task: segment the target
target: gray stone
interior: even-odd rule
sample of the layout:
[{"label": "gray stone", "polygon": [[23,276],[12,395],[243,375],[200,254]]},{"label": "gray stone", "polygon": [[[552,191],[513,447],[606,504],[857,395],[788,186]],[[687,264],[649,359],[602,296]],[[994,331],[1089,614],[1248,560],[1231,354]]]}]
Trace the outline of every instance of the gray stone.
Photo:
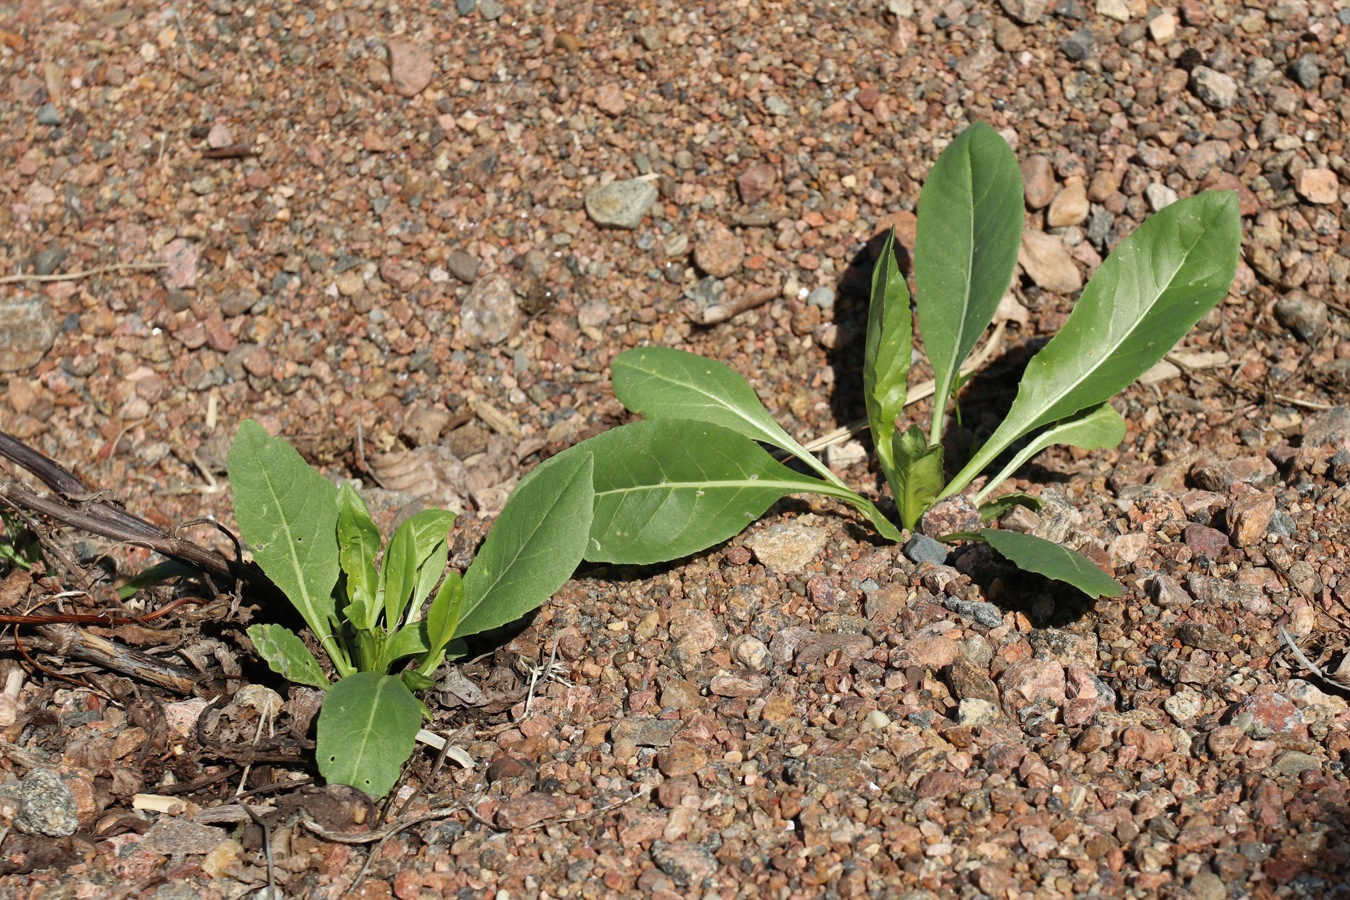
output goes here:
[{"label": "gray stone", "polygon": [[223,316],[234,317],[245,314],[257,303],[261,300],[261,295],[258,291],[248,288],[227,293],[220,301],[220,309]]},{"label": "gray stone", "polygon": [[633,179],[622,181],[617,181],[588,193],[585,198],[585,205],[588,215],[597,225],[631,230],[637,228],[645,215],[657,199],[658,189],[652,182],[644,179]]},{"label": "gray stone", "polygon": [[62,118],[59,110],[51,103],[45,103],[41,105],[37,111],[36,117],[38,124],[51,127],[59,126],[62,122]]},{"label": "gray stone", "polygon": [[1043,17],[1049,5],[1049,0],[1000,0],[1000,5],[1009,16],[1018,22],[1025,25],[1035,24]]},{"label": "gray stone", "polygon": [[1306,421],[1302,444],[1305,449],[1331,445],[1338,446],[1350,450],[1350,408],[1342,405],[1310,416]]},{"label": "gray stone", "polygon": [[948,546],[926,535],[920,534],[914,534],[904,546],[903,551],[906,557],[917,564],[927,561],[940,565],[944,564],[949,554]]},{"label": "gray stone", "polygon": [[520,315],[516,294],[509,281],[504,275],[497,274],[485,279],[474,286],[465,300],[461,313],[461,329],[466,345],[473,347],[491,346],[506,340],[514,331],[519,323]]},{"label": "gray stone", "polygon": [[505,6],[498,0],[480,0],[479,4],[479,8],[484,19],[490,21],[500,18],[505,12]]},{"label": "gray stone", "polygon": [[1329,313],[1325,303],[1310,296],[1302,291],[1293,291],[1278,300],[1275,309],[1276,319],[1286,328],[1305,343],[1316,344],[1326,332],[1329,324]]},{"label": "gray stone", "polygon": [[611,727],[611,738],[614,743],[628,742],[638,746],[662,748],[670,746],[677,732],[683,727],[683,723],[677,720],[660,720],[653,718],[622,719]]},{"label": "gray stone", "polygon": [[1238,96],[1238,85],[1232,77],[1205,66],[1197,66],[1190,74],[1190,87],[1195,96],[1208,106],[1218,110],[1228,109],[1236,103]]},{"label": "gray stone", "polygon": [[1314,756],[1297,750],[1290,750],[1283,753],[1275,759],[1269,771],[1276,775],[1292,778],[1296,778],[1306,771],[1319,771],[1322,763]]},{"label": "gray stone", "polygon": [[49,302],[44,296],[34,294],[0,298],[0,372],[18,372],[36,365],[51,348],[55,340],[59,326]]},{"label": "gray stone", "polygon": [[479,259],[466,251],[457,249],[451,252],[446,261],[446,266],[450,273],[465,284],[471,284],[477,279],[481,264]]},{"label": "gray stone", "polygon": [[807,303],[824,309],[832,309],[836,300],[836,295],[834,290],[826,286],[822,286],[814,289],[808,294]]},{"label": "gray stone", "polygon": [[1090,28],[1080,28],[1060,42],[1060,50],[1069,59],[1076,62],[1090,59],[1093,53],[1095,41],[1095,36]]},{"label": "gray stone", "polygon": [[64,837],[73,834],[78,826],[78,812],[76,802],[71,790],[53,769],[34,768],[19,782],[0,787],[0,793],[18,801],[19,809],[13,820],[13,828],[25,834],[53,837]]},{"label": "gray stone", "polygon": [[1314,56],[1304,53],[1290,67],[1290,76],[1302,87],[1309,90],[1316,88],[1320,80],[1321,72]]},{"label": "gray stone", "polygon": [[456,11],[461,15],[467,15],[471,13],[476,9],[478,4],[477,0],[455,0]]},{"label": "gray stone", "polygon": [[654,863],[681,888],[698,888],[704,880],[710,878],[717,872],[718,862],[712,853],[701,845],[686,841],[667,842],[662,840],[655,840],[652,844],[650,854]]},{"label": "gray stone", "polygon": [[61,247],[53,246],[44,249],[35,255],[33,263],[35,274],[44,276],[53,274],[69,254]]},{"label": "gray stone", "polygon": [[990,628],[997,627],[1002,624],[1002,614],[996,605],[987,602],[962,600],[958,598],[946,598],[943,603],[946,608],[971,621]]}]

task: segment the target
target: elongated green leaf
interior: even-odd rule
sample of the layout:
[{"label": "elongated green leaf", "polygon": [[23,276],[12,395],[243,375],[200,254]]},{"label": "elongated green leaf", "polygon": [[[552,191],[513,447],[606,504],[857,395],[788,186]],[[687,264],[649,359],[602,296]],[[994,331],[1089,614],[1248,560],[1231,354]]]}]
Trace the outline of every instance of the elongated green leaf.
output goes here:
[{"label": "elongated green leaf", "polygon": [[721,362],[673,348],[645,347],[625,351],[616,357],[611,368],[614,392],[627,409],[649,419],[678,419],[711,423],[783,450],[801,460],[832,483],[842,486],[842,482],[824,464],[792,438],[775,422],[749,384],[735,371]]},{"label": "elongated green leaf", "polygon": [[405,521],[395,532],[388,545],[381,566],[381,595],[385,616],[386,626],[392,629],[397,626],[411,592],[415,586],[418,560],[414,534],[409,521]]},{"label": "elongated green leaf", "polygon": [[339,489],[337,535],[340,566],[346,577],[347,606],[343,612],[356,628],[369,629],[374,627],[379,578],[375,562],[381,548],[382,538],[370,515],[365,502],[350,484],[344,482]]},{"label": "elongated green leaf", "polygon": [[[201,574],[199,569],[174,560],[163,560],[144,569],[118,587],[117,592],[120,599],[129,599],[142,589],[162,583],[172,578],[181,578],[197,576]],[[11,560],[10,561],[29,569],[21,561]]]},{"label": "elongated green leaf", "polygon": [[444,572],[449,550],[448,533],[455,520],[455,514],[449,511],[437,509],[430,509],[417,513],[411,520],[418,560],[416,587],[406,614],[409,620],[419,612],[423,603],[429,596]]},{"label": "elongated green leaf", "polygon": [[1235,274],[1240,242],[1240,216],[1235,192],[1209,192],[1173,203],[1147,220],[1102,263],[1060,331],[1029,362],[1013,404],[1002,424],[947,488],[945,494],[956,493],[1020,437],[1108,400],[1150,368],[1210,309],[1225,297]]},{"label": "elongated green leaf", "polygon": [[1119,597],[1123,592],[1123,587],[1082,554],[1056,543],[1032,535],[998,529],[981,529],[977,534],[1003,556],[1023,570],[1032,572],[1067,583],[1094,597]]},{"label": "elongated green leaf", "polygon": [[1009,492],[979,506],[979,512],[982,523],[996,520],[1016,506],[1021,506],[1033,510],[1039,510],[1043,505],[1043,501],[1037,496],[1023,492]]},{"label": "elongated green leaf", "polygon": [[327,690],[329,683],[318,663],[302,640],[292,632],[281,626],[270,624],[256,624],[248,628],[248,634],[258,652],[273,671],[292,682]]},{"label": "elongated green leaf", "polygon": [[430,646],[435,653],[443,650],[457,632],[463,603],[464,591],[462,578],[458,572],[452,571],[447,573],[431,604],[426,617]]},{"label": "elongated green leaf", "polygon": [[757,519],[775,501],[788,494],[814,492],[856,498],[857,494],[788,469],[746,436],[711,423],[671,419],[649,419],[607,431],[560,454],[587,453],[594,456],[595,512],[585,556],[588,560],[628,564],[648,564],[676,559],[703,550],[736,534]]},{"label": "elongated green leaf", "polygon": [[921,191],[916,234],[914,269],[917,306],[924,346],[935,372],[934,414],[928,440],[932,446],[940,443],[947,403],[960,366],[990,322],[1004,293],[1009,287],[1023,229],[1023,185],[1016,158],[1002,137],[986,124],[976,122],[958,135],[939,157]]},{"label": "elongated green leaf", "polygon": [[896,420],[904,408],[907,395],[907,379],[911,365],[913,336],[909,292],[896,261],[894,246],[894,229],[887,236],[873,274],[863,373],[865,399],[871,433],[882,470],[893,493],[900,496],[895,474],[896,464],[892,446]]},{"label": "elongated green leaf", "polygon": [[561,454],[537,467],[517,485],[479,552],[464,575],[461,614],[456,635],[462,637],[507,624],[539,606],[568,581],[583,558],[593,514],[592,459],[589,453]]},{"label": "elongated green leaf", "polygon": [[942,445],[929,446],[920,426],[914,425],[906,432],[893,435],[892,450],[895,461],[895,480],[896,500],[904,528],[913,530],[924,512],[932,504],[944,485]]},{"label": "elongated green leaf", "polygon": [[1036,435],[973,499],[977,506],[995,488],[1041,451],[1053,445],[1064,444],[1087,450],[1104,449],[1117,446],[1124,439],[1126,428],[1124,420],[1110,403],[1103,403],[1055,423]]},{"label": "elongated green leaf", "polygon": [[381,673],[365,672],[344,677],[329,689],[318,717],[315,753],[320,772],[328,782],[353,786],[376,798],[383,797],[395,785],[402,767],[411,756],[422,718],[422,707],[399,678]]},{"label": "elongated green leaf", "polygon": [[352,671],[338,643],[330,639],[336,622],[333,591],[340,571],[336,531],[338,515],[336,486],[312,468],[283,440],[271,438],[257,422],[248,419],[240,426],[228,456],[227,467],[234,498],[235,513],[242,535],[251,547],[255,561],[288,598],[317,637],[322,641],[342,674]]}]

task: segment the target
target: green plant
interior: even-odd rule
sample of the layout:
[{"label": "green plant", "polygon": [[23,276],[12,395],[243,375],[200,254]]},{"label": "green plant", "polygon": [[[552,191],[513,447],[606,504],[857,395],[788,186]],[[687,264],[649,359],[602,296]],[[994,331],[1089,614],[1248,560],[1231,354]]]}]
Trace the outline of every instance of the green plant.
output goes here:
[{"label": "green plant", "polygon": [[[926,434],[918,423],[900,431],[895,424],[905,407],[913,341],[910,296],[888,235],[873,277],[863,376],[868,420],[880,466],[897,504],[900,527],[912,530],[933,502],[961,491],[1017,442],[1029,440],[973,498],[979,503],[1028,459],[1054,443],[1100,450],[1123,440],[1125,424],[1108,400],[1160,359],[1227,292],[1235,273],[1241,231],[1234,193],[1210,192],[1172,204],[1145,222],[1102,263],[1061,329],[1029,362],[1008,417],[951,480],[945,476],[942,439],[948,404],[963,381],[959,368],[989,324],[1013,274],[1023,225],[1023,185],[1013,152],[993,129],[977,123],[959,135],[941,155],[921,192],[914,262],[918,318],[935,375],[934,411]],[[903,532],[871,502],[850,488],[778,425],[743,378],[722,363],[670,348],[646,347],[620,353],[611,367],[615,393],[628,409],[645,417],[572,447],[559,456],[593,456],[595,509],[586,559],[622,563],[655,563],[699,551],[738,533],[782,496],[813,491],[854,505],[886,539],[899,540]],[[1118,595],[1122,588],[1079,554],[1038,538],[983,530],[943,536],[950,540],[985,540],[1020,567],[1068,582],[1093,595]],[[818,477],[793,471],[770,456],[763,443],[795,457]],[[985,505],[993,515],[1015,502],[1035,502],[1018,494]]]},{"label": "green plant", "polygon": [[582,558],[592,514],[592,461],[589,456],[557,457],[537,467],[519,483],[465,575],[446,570],[453,513],[428,509],[401,523],[386,545],[360,495],[347,483],[339,487],[306,464],[295,450],[250,419],[241,425],[229,453],[228,470],[237,521],[259,567],[289,599],[331,662],[338,678],[334,685],[300,636],[277,624],[257,624],[248,629],[256,649],[275,671],[293,682],[328,690],[317,721],[317,762],[323,777],[382,796],[390,790],[411,753],[425,710],[413,693],[431,686],[434,670],[445,660],[463,654],[461,638],[514,621],[547,600],[572,574]]}]

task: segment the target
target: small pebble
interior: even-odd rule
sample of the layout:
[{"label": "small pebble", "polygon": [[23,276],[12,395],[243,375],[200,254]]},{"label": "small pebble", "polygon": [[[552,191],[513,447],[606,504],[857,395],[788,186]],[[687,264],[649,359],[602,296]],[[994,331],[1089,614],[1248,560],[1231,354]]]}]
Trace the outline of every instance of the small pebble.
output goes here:
[{"label": "small pebble", "polygon": [[1190,87],[1195,96],[1212,109],[1225,110],[1235,105],[1238,97],[1237,83],[1232,77],[1205,66],[1197,66],[1190,74]]},{"label": "small pebble", "polygon": [[914,534],[905,544],[903,550],[906,557],[917,564],[927,561],[940,565],[945,563],[950,552],[950,548],[936,539],[923,534]]},{"label": "small pebble", "polygon": [[61,114],[54,104],[50,103],[44,103],[38,108],[36,116],[38,124],[45,126],[53,127],[61,125],[62,121]]},{"label": "small pebble", "polygon": [[460,315],[461,334],[468,347],[483,347],[498,344],[506,340],[516,329],[520,320],[519,303],[515,292],[509,280],[504,275],[496,274],[476,283],[464,301]]},{"label": "small pebble", "polygon": [[585,198],[585,207],[589,216],[597,225],[631,230],[638,227],[658,196],[658,188],[650,181],[643,178],[623,181],[617,181],[588,193]]}]

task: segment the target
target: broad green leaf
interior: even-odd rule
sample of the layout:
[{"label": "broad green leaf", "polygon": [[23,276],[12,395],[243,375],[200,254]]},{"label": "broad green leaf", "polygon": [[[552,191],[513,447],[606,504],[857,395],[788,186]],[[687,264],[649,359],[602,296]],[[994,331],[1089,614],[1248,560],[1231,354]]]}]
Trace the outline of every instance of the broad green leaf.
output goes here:
[{"label": "broad green leaf", "polygon": [[928,441],[932,446],[940,443],[946,408],[960,366],[994,316],[1000,299],[1010,286],[1023,228],[1023,184],[1016,158],[1002,137],[987,124],[976,122],[959,134],[938,158],[921,191],[916,234],[914,268],[916,301],[924,346],[935,373],[934,413]]},{"label": "broad green leaf", "polygon": [[643,347],[625,351],[616,357],[611,368],[614,392],[627,409],[649,419],[678,419],[711,423],[783,450],[801,460],[832,483],[842,486],[842,482],[818,459],[787,434],[773,419],[748,383],[735,371],[721,362],[676,349],[660,347]]},{"label": "broad green leaf", "polygon": [[388,667],[401,659],[411,656],[420,657],[432,651],[426,620],[419,620],[402,627],[384,639],[374,671],[386,671]]},{"label": "broad green leaf", "polygon": [[592,457],[587,453],[562,454],[538,466],[518,484],[463,578],[463,598],[456,636],[471,635],[508,623],[541,605],[569,580],[582,560],[593,516]]},{"label": "broad green leaf", "polygon": [[1013,507],[1022,506],[1032,510],[1039,510],[1044,502],[1037,496],[1023,492],[1011,492],[979,506],[979,512],[982,523],[993,521],[1001,517]]},{"label": "broad green leaf", "polygon": [[892,451],[895,462],[895,482],[896,500],[904,529],[913,530],[923,514],[934,501],[944,486],[942,445],[929,446],[920,426],[914,425],[906,432],[893,434]]},{"label": "broad green leaf", "polygon": [[369,629],[374,627],[379,580],[375,562],[381,548],[382,538],[370,515],[364,500],[350,484],[344,483],[339,487],[337,534],[340,566],[346,577],[346,589],[348,604],[344,611],[346,617],[356,628]]},{"label": "broad green leaf", "polygon": [[1122,586],[1082,554],[1056,543],[1031,535],[1006,530],[985,528],[976,533],[998,552],[1021,569],[1067,583],[1094,597],[1119,597],[1123,592]]},{"label": "broad green leaf", "polygon": [[337,619],[333,593],[340,569],[336,533],[338,514],[336,485],[308,465],[284,440],[272,438],[257,422],[248,419],[240,426],[228,456],[227,470],[234,497],[235,514],[242,534],[263,572],[284,592],[309,627],[323,643],[342,675],[353,671],[340,646],[330,638]]},{"label": "broad green leaf", "polygon": [[438,652],[444,648],[456,634],[460,619],[464,595],[463,580],[458,572],[452,571],[447,573],[428,610],[426,618],[429,642],[433,651]]},{"label": "broad green leaf", "polygon": [[399,677],[366,671],[344,677],[329,689],[318,717],[315,751],[319,770],[328,782],[353,786],[376,798],[382,797],[392,789],[403,766],[412,754],[422,718],[422,707]]},{"label": "broad green leaf", "polygon": [[387,547],[381,566],[381,592],[386,626],[392,629],[397,627],[410,594],[415,587],[418,561],[414,533],[408,520],[397,528]]},{"label": "broad green leaf", "polygon": [[326,690],[329,686],[328,680],[308,648],[298,636],[282,626],[271,624],[254,624],[246,630],[258,652],[273,671],[292,682]]},{"label": "broad green leaf", "polygon": [[624,564],[649,564],[676,559],[705,549],[743,531],[775,501],[789,494],[816,492],[852,501],[862,499],[852,492],[788,469],[746,436],[712,423],[672,419],[650,419],[606,431],[559,455],[585,453],[594,456],[594,514],[585,559]]},{"label": "broad green leaf", "polygon": [[893,493],[899,497],[895,473],[896,465],[892,445],[896,419],[904,409],[907,393],[907,381],[912,359],[912,323],[909,292],[896,261],[894,246],[895,233],[892,228],[885,241],[873,274],[866,339],[865,357],[863,374],[865,399],[871,433],[882,471]]},{"label": "broad green leaf", "polygon": [[1124,439],[1126,428],[1125,422],[1110,403],[1103,403],[1055,423],[1036,435],[973,499],[979,505],[993,489],[1041,451],[1053,445],[1062,444],[1078,447],[1085,450],[1099,450],[1117,446]]},{"label": "broad green leaf", "polygon": [[1029,362],[1014,401],[1003,423],[946,489],[943,496],[959,491],[1018,438],[1106,401],[1154,365],[1210,309],[1225,297],[1235,274],[1240,242],[1240,216],[1235,192],[1209,192],[1173,203],[1147,220],[1106,259],[1091,280],[1062,328]]}]

